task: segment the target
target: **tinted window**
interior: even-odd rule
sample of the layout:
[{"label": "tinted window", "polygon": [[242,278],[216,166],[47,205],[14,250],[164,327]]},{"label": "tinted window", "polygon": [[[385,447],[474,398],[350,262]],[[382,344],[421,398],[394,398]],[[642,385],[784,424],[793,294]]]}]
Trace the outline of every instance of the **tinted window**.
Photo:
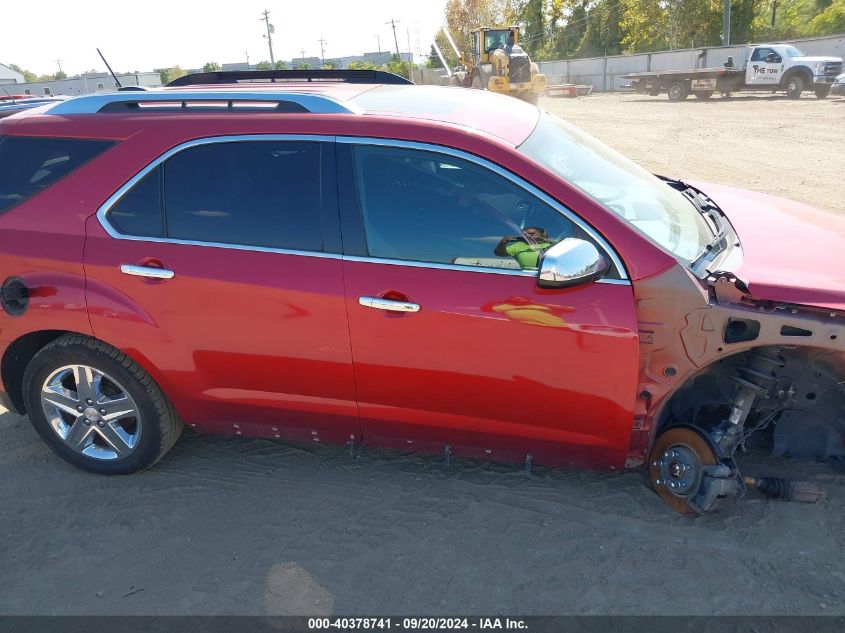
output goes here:
[{"label": "tinted window", "polygon": [[176,155],[165,163],[164,180],[166,222],[168,237],[188,240],[313,251],[322,250],[321,214],[320,145],[314,142],[256,141],[220,143],[192,147]]},{"label": "tinted window", "polygon": [[0,136],[0,212],[4,211],[46,188],[96,156],[112,145],[111,141]]},{"label": "tinted window", "polygon": [[774,53],[773,49],[769,48],[756,48],[752,55],[751,61],[765,61],[769,54]]},{"label": "tinted window", "polygon": [[567,237],[576,236],[576,227],[565,216],[503,177],[472,163],[440,154],[406,149],[360,146],[355,148],[356,173],[369,255],[376,257],[437,263],[517,269],[536,268],[539,257],[548,246]]},{"label": "tinted window", "polygon": [[108,215],[110,223],[120,232],[127,235],[159,237],[164,235],[164,230],[161,194],[161,179],[162,169],[159,167],[154,169],[143,178],[118,201],[111,209]]}]

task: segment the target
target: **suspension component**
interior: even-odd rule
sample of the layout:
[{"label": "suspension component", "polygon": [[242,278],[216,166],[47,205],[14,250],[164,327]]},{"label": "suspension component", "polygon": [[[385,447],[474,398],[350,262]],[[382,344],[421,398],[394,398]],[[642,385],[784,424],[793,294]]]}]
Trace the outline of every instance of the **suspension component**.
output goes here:
[{"label": "suspension component", "polygon": [[729,461],[736,449],[744,440],[744,426],[753,407],[760,400],[771,400],[779,406],[794,394],[794,390],[780,385],[780,370],[786,365],[781,353],[781,348],[770,347],[752,350],[749,355],[748,362],[745,366],[738,368],[738,374],[732,378],[737,385],[737,391],[731,403],[731,411],[727,419],[711,433],[711,440],[716,447],[720,458]]},{"label": "suspension component", "polygon": [[746,476],[743,480],[747,486],[755,488],[769,498],[812,503],[817,501],[824,496],[824,491],[811,482],[790,480],[782,478],[772,477],[755,478]]}]

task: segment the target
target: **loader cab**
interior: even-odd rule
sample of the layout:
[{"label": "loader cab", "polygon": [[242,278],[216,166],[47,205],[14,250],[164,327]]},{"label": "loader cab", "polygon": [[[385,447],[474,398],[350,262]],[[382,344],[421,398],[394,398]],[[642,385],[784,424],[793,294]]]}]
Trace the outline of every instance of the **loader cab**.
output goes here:
[{"label": "loader cab", "polygon": [[513,46],[519,42],[519,27],[512,26],[505,28],[489,28],[483,27],[472,32],[473,34],[473,58],[476,63],[490,63],[490,56],[496,50],[502,50],[508,53]]}]

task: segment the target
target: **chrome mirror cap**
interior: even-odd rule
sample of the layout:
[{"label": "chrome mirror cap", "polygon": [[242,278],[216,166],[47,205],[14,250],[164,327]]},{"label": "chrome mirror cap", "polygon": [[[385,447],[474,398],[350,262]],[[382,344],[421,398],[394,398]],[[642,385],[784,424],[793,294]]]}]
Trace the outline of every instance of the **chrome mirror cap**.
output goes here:
[{"label": "chrome mirror cap", "polygon": [[538,285],[543,288],[563,288],[592,282],[602,277],[609,269],[608,262],[592,242],[576,238],[567,238],[549,248],[542,258],[538,275]]}]

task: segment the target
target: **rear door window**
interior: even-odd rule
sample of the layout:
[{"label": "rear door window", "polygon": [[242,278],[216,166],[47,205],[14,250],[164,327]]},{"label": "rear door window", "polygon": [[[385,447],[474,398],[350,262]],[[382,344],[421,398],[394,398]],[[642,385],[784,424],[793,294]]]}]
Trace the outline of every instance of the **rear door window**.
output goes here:
[{"label": "rear door window", "polygon": [[0,136],[0,214],[45,189],[112,146],[115,142],[102,140],[4,136]]},{"label": "rear door window", "polygon": [[137,236],[164,237],[188,241],[309,251],[323,251],[322,217],[321,146],[320,142],[259,140],[213,143],[191,147],[175,155],[141,179],[109,211],[108,220],[122,234]]}]

